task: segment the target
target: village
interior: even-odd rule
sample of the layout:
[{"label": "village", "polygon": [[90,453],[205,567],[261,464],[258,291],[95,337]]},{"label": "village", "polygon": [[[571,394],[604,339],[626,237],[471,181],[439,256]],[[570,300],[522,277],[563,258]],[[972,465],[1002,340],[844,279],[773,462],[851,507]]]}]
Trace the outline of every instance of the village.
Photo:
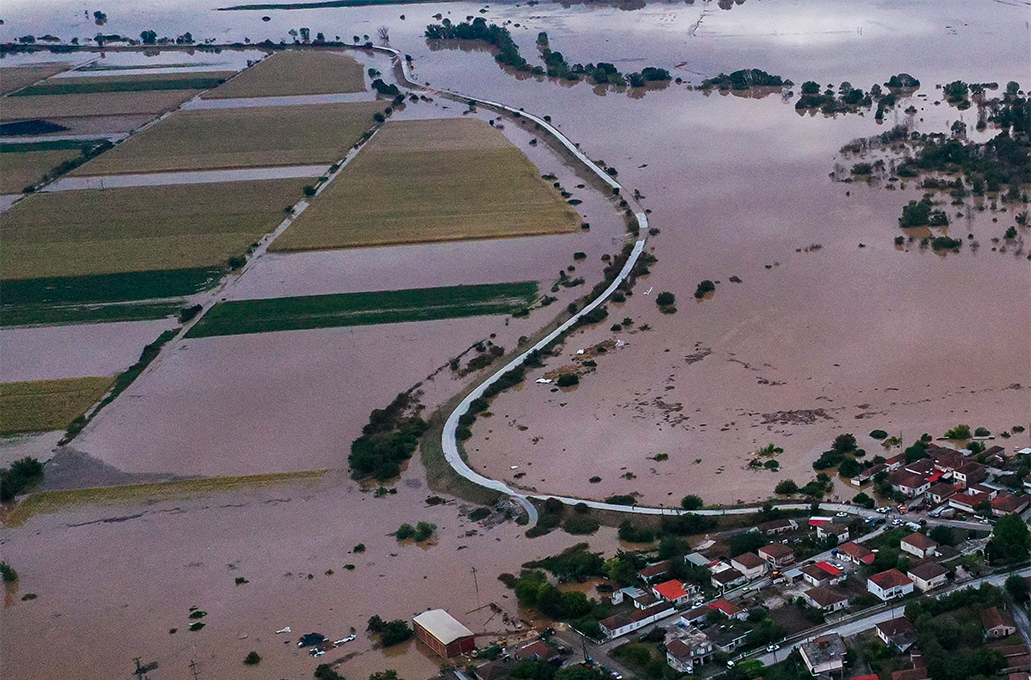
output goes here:
[{"label": "village", "polygon": [[[476,635],[443,610],[422,613],[413,620],[416,637],[445,660],[445,677],[454,680],[549,677],[560,667],[590,668],[596,678],[632,676],[660,680],[690,675],[731,678],[785,678],[798,677],[924,680],[932,677],[927,669],[931,646],[940,627],[960,620],[964,642],[954,644],[949,653],[984,664],[984,674],[1026,680],[1031,669],[1031,629],[1025,609],[1031,578],[1026,556],[1008,561],[1000,524],[1025,526],[1030,498],[1009,477],[1031,454],[1031,450],[992,446],[974,457],[973,452],[926,443],[924,457],[907,463],[904,453],[874,464],[848,481],[859,490],[877,484],[890,490],[891,504],[826,513],[815,503],[809,512],[780,511],[766,506],[757,517],[775,517],[752,526],[711,533],[692,541],[692,551],[663,560],[644,549],[636,557],[647,561],[632,578],[590,578],[586,583],[609,615],[597,621],[597,629],[577,623],[545,622],[526,635],[476,650]],[[529,663],[552,666],[546,675],[529,674]],[[934,612],[929,619],[912,620],[919,611]],[[742,545],[756,546],[745,552],[733,552]],[[1019,485],[1031,487],[1031,480],[1018,478]]]}]

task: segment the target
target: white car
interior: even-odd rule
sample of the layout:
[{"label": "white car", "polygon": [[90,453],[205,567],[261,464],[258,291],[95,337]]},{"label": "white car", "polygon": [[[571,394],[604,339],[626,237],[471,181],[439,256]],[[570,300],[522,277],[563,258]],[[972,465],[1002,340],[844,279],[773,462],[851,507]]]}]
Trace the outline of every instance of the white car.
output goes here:
[{"label": "white car", "polygon": [[836,517],[843,518],[848,516],[848,513],[843,511],[839,511],[841,512],[836,513]]},{"label": "white car", "polygon": [[780,646],[777,644],[771,644],[767,646],[766,651],[768,652],[772,652],[776,651],[780,649]]}]

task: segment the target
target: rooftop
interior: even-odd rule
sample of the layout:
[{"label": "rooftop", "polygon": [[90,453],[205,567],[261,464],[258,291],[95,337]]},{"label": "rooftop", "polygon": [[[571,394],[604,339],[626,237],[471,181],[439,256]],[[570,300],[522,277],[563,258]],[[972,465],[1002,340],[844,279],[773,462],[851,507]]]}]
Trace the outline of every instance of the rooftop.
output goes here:
[{"label": "rooftop", "polygon": [[810,564],[801,568],[802,573],[818,581],[822,581],[830,579],[833,576],[828,572],[822,569],[815,564]]},{"label": "rooftop", "polygon": [[914,533],[901,539],[902,542],[921,550],[926,550],[937,547],[938,543],[925,535],[917,532]]},{"label": "rooftop", "polygon": [[904,469],[895,471],[888,477],[887,482],[893,486],[904,486],[910,488],[917,488],[926,483],[923,475],[910,472]]},{"label": "rooftop", "polygon": [[717,573],[712,573],[712,578],[719,583],[725,585],[739,579],[743,578],[744,576],[741,572],[733,568],[726,569]]},{"label": "rooftop", "polygon": [[766,562],[755,553],[749,552],[732,558],[733,561],[749,569],[765,566]]},{"label": "rooftop", "polygon": [[957,488],[952,484],[941,482],[943,483],[938,483],[932,486],[928,489],[927,493],[931,495],[943,498],[947,498],[957,493]]},{"label": "rooftop", "polygon": [[720,611],[729,617],[736,615],[742,611],[741,607],[734,604],[723,598],[721,598],[707,605],[710,610],[716,610]]},{"label": "rooftop", "polygon": [[834,586],[821,586],[805,591],[805,595],[810,599],[817,603],[820,607],[828,607],[849,599],[848,595]]},{"label": "rooftop", "polygon": [[833,577],[839,576],[843,571],[824,561],[820,561],[815,563],[816,566],[825,572]]},{"label": "rooftop", "polygon": [[1000,493],[995,499],[991,501],[992,508],[1006,513],[1018,512],[1028,505],[1029,499],[1025,496],[1022,497],[1007,493]]},{"label": "rooftop", "polygon": [[794,555],[793,550],[783,543],[772,543],[758,549],[758,552],[768,555],[775,559],[782,559]]},{"label": "rooftop", "polygon": [[948,573],[948,570],[936,562],[928,561],[908,569],[908,575],[926,581],[939,577]]},{"label": "rooftop", "polygon": [[916,631],[911,622],[906,617],[899,617],[876,624],[877,629],[883,633],[886,637],[890,638],[901,635],[905,635]]},{"label": "rooftop", "polygon": [[688,595],[681,582],[676,580],[669,580],[653,587],[654,591],[658,593],[662,597],[668,600],[675,600],[684,597]]},{"label": "rooftop", "polygon": [[869,549],[861,545],[854,542],[848,542],[841,545],[837,548],[840,553],[844,554],[866,563],[872,563],[875,558],[875,554]]},{"label": "rooftop", "polygon": [[911,584],[914,582],[899,570],[894,568],[871,576],[868,579],[882,589],[888,589]]},{"label": "rooftop", "polygon": [[981,614],[981,618],[983,626],[987,630],[1002,626],[1015,626],[1013,618],[1006,610],[1000,610],[995,606],[985,610]]},{"label": "rooftop", "polygon": [[670,563],[667,559],[647,566],[638,571],[638,575],[646,579],[661,575],[668,571]]},{"label": "rooftop", "polygon": [[667,651],[676,657],[681,658],[690,657],[692,652],[696,650],[703,650],[711,647],[711,642],[705,634],[695,628],[691,627],[686,629],[680,629],[676,637],[665,644]]},{"label": "rooftop", "polygon": [[816,667],[835,659],[843,659],[847,650],[841,636],[835,633],[831,633],[800,645],[799,650],[808,660],[811,666]]},{"label": "rooftop", "polygon": [[462,637],[473,636],[472,632],[443,609],[433,609],[421,613],[414,617],[413,621],[428,632],[442,644],[447,645]]}]

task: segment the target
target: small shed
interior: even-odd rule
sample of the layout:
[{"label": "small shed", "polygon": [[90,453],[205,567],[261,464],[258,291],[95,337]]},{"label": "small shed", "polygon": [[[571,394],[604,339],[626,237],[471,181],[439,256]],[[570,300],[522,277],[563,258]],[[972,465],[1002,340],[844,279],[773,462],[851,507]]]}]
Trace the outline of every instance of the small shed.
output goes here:
[{"label": "small shed", "polygon": [[475,647],[475,640],[472,632],[443,609],[436,609],[423,612],[413,618],[415,636],[437,654],[445,658],[451,658],[472,652]]}]

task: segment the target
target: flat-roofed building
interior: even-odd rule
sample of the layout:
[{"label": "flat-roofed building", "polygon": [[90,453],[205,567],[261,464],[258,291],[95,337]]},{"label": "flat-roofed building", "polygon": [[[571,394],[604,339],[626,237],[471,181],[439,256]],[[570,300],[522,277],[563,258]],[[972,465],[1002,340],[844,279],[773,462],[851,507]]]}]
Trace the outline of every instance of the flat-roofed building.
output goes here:
[{"label": "flat-roofed building", "polygon": [[415,636],[437,654],[445,658],[450,658],[470,653],[475,649],[475,638],[472,632],[443,609],[433,609],[421,613],[413,618]]}]

